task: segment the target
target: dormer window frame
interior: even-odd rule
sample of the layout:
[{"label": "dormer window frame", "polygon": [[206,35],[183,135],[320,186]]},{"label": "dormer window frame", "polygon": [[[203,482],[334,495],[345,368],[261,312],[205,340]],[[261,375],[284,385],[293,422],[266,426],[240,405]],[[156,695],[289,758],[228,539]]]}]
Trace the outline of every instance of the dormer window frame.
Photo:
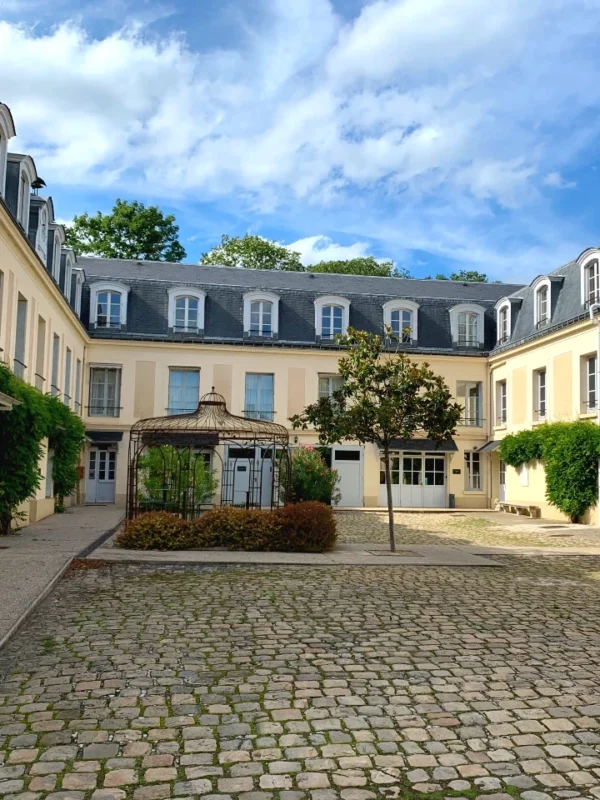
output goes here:
[{"label": "dormer window frame", "polygon": [[63,292],[69,304],[71,300],[71,291],[72,277],[74,265],[74,254],[72,249],[63,247],[61,249],[61,256],[60,260],[62,263],[62,256],[65,255],[65,272]]},{"label": "dormer window frame", "polygon": [[[254,291],[243,294],[243,330],[245,337],[276,338],[279,333],[279,296],[271,292],[259,291]],[[264,322],[266,315],[266,303],[271,303],[270,316],[270,327]],[[253,304],[258,304],[258,308],[253,308]],[[256,318],[258,312],[258,321]]]},{"label": "dormer window frame", "polygon": [[19,162],[18,195],[17,206],[17,220],[20,224],[27,234],[29,229],[30,205],[30,200],[33,183],[37,178],[34,162],[29,156],[22,158]]},{"label": "dormer window frame", "polygon": [[[204,330],[205,322],[205,306],[206,292],[195,287],[183,286],[177,286],[168,290],[168,326],[173,332],[180,333],[199,333]],[[177,300],[185,298],[193,299],[197,301],[197,312],[196,316],[197,320],[196,326],[188,326],[189,302],[185,307],[184,318],[185,326],[177,326]]]},{"label": "dormer window frame", "polygon": [[[458,304],[450,308],[450,317],[451,335],[453,343],[456,347],[476,348],[484,346],[485,337],[485,311],[483,307],[477,304],[469,303]],[[475,335],[473,336],[472,332],[473,322],[475,323]],[[465,332],[463,337],[463,327]]]},{"label": "dormer window frame", "polygon": [[[90,285],[90,324],[96,328],[101,329],[117,329],[127,324],[127,316],[128,296],[131,288],[118,282],[97,282]],[[111,294],[115,293],[120,295],[119,319],[119,323],[115,325],[98,325],[98,299],[99,295],[105,292]]]},{"label": "dormer window frame", "polygon": [[80,318],[81,314],[82,297],[83,287],[85,280],[85,274],[83,268],[73,266],[73,270],[75,273],[75,295],[73,299],[73,307],[76,315]]},{"label": "dormer window frame", "polygon": [[54,223],[49,223],[49,230],[53,231],[52,244],[52,275],[57,284],[60,284],[61,258],[65,234],[62,226]]},{"label": "dormer window frame", "polygon": [[[327,341],[333,341],[336,335],[346,335],[349,325],[349,321],[350,301],[345,297],[328,295],[316,298],[314,302],[315,310],[315,332],[317,339]],[[327,308],[333,309],[337,308],[341,308],[341,328],[340,332],[334,331],[323,335],[323,319],[324,313]],[[334,321],[334,314],[332,310],[330,315],[332,324]]]},{"label": "dormer window frame", "polygon": [[585,310],[595,304],[600,303],[600,250],[591,250],[583,258],[579,258],[580,270],[581,303]]},{"label": "dormer window frame", "polygon": [[510,301],[505,297],[496,304],[497,339],[497,344],[500,345],[506,344],[510,341],[511,335],[511,325],[512,309]]},{"label": "dormer window frame", "polygon": [[[402,330],[394,331],[394,339],[406,344],[412,344],[418,341],[418,318],[419,304],[411,300],[398,298],[388,301],[383,304],[383,316],[384,330],[387,336],[387,328],[396,328],[394,316],[397,314],[401,323],[403,312],[410,314],[410,322],[408,326],[402,326]],[[410,329],[410,333],[407,333],[407,329]]]},{"label": "dormer window frame", "polygon": [[9,140],[16,135],[16,130],[10,109],[4,104],[0,103],[0,196],[5,200],[7,167],[8,145]]},{"label": "dormer window frame", "polygon": [[538,330],[549,326],[551,318],[551,281],[546,275],[537,280],[533,285],[534,327]]}]

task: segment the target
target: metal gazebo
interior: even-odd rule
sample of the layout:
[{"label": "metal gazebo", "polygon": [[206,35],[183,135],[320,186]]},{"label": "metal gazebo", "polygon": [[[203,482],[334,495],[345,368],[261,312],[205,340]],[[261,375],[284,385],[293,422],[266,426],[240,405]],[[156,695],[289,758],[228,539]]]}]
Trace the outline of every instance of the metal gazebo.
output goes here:
[{"label": "metal gazebo", "polygon": [[[287,499],[290,470],[289,436],[285,427],[272,422],[233,415],[228,411],[224,397],[213,390],[202,397],[195,412],[140,420],[132,426],[130,435],[127,496],[127,518],[132,519],[147,510],[166,510],[192,520],[212,505],[236,505],[251,508],[272,508],[283,504]],[[206,474],[213,476],[211,489],[206,493]]]}]

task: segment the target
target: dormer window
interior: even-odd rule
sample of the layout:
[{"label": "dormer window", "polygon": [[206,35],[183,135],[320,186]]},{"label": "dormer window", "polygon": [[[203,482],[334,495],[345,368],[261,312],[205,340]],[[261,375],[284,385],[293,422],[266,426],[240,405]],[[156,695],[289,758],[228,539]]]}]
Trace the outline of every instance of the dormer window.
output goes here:
[{"label": "dormer window", "polygon": [[454,345],[458,347],[473,348],[477,348],[483,346],[484,342],[484,308],[475,304],[460,304],[450,308],[450,318],[452,338]]},{"label": "dormer window", "polygon": [[540,278],[534,285],[534,324],[537,329],[546,327],[550,321],[550,282],[548,278]]},{"label": "dormer window", "polygon": [[90,309],[90,323],[97,328],[119,328],[126,324],[127,314],[127,299],[130,288],[121,284],[113,283],[98,283],[91,286]]},{"label": "dormer window", "polygon": [[204,330],[204,319],[205,293],[201,290],[185,287],[174,287],[168,291],[169,302],[168,315],[168,325],[174,332],[185,333],[197,333]]},{"label": "dormer window", "polygon": [[588,307],[600,301],[600,261],[596,258],[586,263],[584,271],[584,282],[585,302]]},{"label": "dormer window", "polygon": [[274,337],[278,335],[278,316],[279,296],[266,292],[249,292],[244,295],[243,321],[244,335],[254,337]]},{"label": "dormer window", "polygon": [[504,344],[508,342],[510,338],[510,328],[511,324],[510,319],[510,305],[509,301],[504,301],[502,304],[497,306],[497,344]]},{"label": "dormer window", "polygon": [[72,268],[75,274],[74,289],[72,292],[72,302],[74,310],[77,316],[80,317],[81,313],[82,292],[84,280],[84,271],[80,268]]},{"label": "dormer window", "polygon": [[316,335],[322,339],[333,340],[337,336],[346,334],[349,323],[349,313],[350,301],[340,297],[329,296],[315,299],[315,321]]},{"label": "dormer window", "polygon": [[384,329],[388,336],[390,328],[392,332],[391,335],[395,340],[410,344],[415,342],[418,337],[418,304],[408,300],[392,300],[385,303],[383,307],[384,317]]},{"label": "dormer window", "polygon": [[10,110],[6,105],[0,103],[0,197],[5,198],[8,143],[9,140],[16,135],[14,124]]}]

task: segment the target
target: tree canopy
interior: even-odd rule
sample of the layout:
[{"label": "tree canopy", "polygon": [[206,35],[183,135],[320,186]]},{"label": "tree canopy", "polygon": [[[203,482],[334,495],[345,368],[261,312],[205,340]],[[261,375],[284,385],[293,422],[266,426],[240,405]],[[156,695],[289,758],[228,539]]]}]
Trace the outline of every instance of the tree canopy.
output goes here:
[{"label": "tree canopy", "polygon": [[220,244],[201,256],[199,263],[233,267],[242,267],[248,269],[303,271],[299,253],[292,251],[275,241],[255,235],[246,234],[242,237],[231,237],[226,234],[222,236]]},{"label": "tree canopy", "polygon": [[307,268],[308,272],[323,273],[350,274],[383,277],[395,277],[408,278],[411,276],[405,268],[397,269],[392,260],[378,261],[372,256],[364,256],[352,259],[342,260],[322,261]]},{"label": "tree canopy", "polygon": [[451,273],[449,277],[443,274],[436,274],[436,280],[446,280],[466,282],[489,282],[487,275],[474,270],[462,270]]},{"label": "tree canopy", "polygon": [[99,211],[92,217],[87,213],[74,217],[72,225],[66,228],[66,240],[79,254],[115,258],[178,262],[186,258],[186,252],[178,239],[179,228],[173,215],[166,215],[156,206],[147,206],[137,201],[130,202],[117,199],[110,213],[104,214]]},{"label": "tree canopy", "polygon": [[331,445],[346,440],[377,444],[382,452],[386,477],[388,513],[391,550],[395,552],[394,520],[391,484],[390,452],[393,439],[411,439],[420,434],[438,443],[451,440],[463,411],[462,406],[452,402],[451,394],[442,377],[435,374],[427,363],[417,364],[401,353],[390,353],[386,351],[382,337],[368,332],[349,329],[347,336],[338,338],[340,343],[348,350],[338,363],[338,373],[342,379],[342,386],[329,397],[320,398],[317,402],[306,407],[302,414],[291,417],[292,427],[305,429],[312,426],[317,430],[321,445]]}]

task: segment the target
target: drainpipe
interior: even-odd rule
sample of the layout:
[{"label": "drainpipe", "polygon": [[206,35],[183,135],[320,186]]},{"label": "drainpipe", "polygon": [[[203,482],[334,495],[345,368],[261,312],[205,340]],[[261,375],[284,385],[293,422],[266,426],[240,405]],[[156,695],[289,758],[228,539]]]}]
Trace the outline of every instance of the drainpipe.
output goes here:
[{"label": "drainpipe", "polygon": [[[589,311],[590,319],[596,326],[598,337],[597,342],[596,365],[596,398],[597,424],[600,424],[600,403],[598,395],[598,391],[600,387],[600,329],[600,317],[597,315],[600,310],[600,303],[595,303],[590,306]],[[600,513],[600,463],[599,461],[598,478],[598,492],[597,515],[596,525],[599,521],[598,517]]]}]

